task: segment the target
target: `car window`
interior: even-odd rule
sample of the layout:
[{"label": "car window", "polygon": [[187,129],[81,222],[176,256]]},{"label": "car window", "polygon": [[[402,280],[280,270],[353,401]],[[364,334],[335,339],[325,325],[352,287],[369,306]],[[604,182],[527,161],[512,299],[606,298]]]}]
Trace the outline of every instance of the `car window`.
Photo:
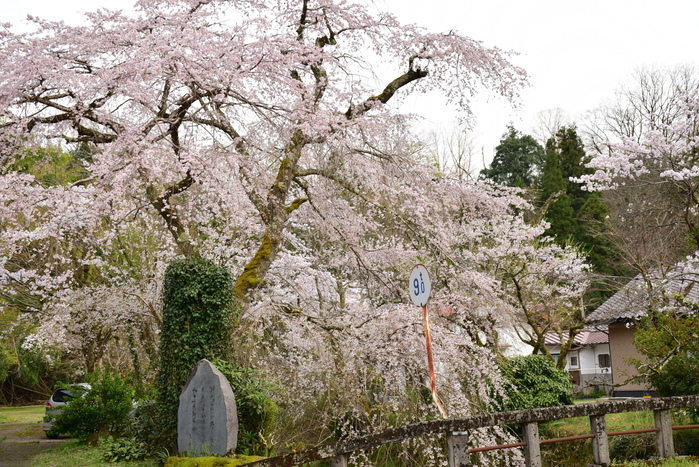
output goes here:
[{"label": "car window", "polygon": [[59,389],[54,392],[53,397],[52,397],[55,402],[66,402],[69,400],[73,398],[73,393],[68,390],[63,389]]}]

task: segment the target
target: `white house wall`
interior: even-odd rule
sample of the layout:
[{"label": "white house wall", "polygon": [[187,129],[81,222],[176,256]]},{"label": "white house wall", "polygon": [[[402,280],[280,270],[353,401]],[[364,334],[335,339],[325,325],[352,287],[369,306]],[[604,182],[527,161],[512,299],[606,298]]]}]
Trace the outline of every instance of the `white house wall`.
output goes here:
[{"label": "white house wall", "polygon": [[604,354],[610,354],[609,344],[597,344],[590,348],[589,348],[582,359],[581,374],[595,374],[609,371],[609,369],[606,370],[599,366],[599,355]]},{"label": "white house wall", "polygon": [[599,355],[607,354],[611,357],[610,348],[609,344],[596,344],[593,349],[594,351],[594,359],[593,363],[594,365],[595,373],[611,373],[612,367],[604,368],[599,366]]},{"label": "white house wall", "polygon": [[[603,373],[610,371],[611,369],[605,370],[599,366],[599,355],[604,354],[610,354],[609,344],[594,344],[596,345],[586,346],[577,350],[569,352],[565,369],[568,370],[579,370],[583,376],[584,375]],[[576,352],[579,359],[579,364],[576,368],[571,366],[571,357],[576,355]]]}]

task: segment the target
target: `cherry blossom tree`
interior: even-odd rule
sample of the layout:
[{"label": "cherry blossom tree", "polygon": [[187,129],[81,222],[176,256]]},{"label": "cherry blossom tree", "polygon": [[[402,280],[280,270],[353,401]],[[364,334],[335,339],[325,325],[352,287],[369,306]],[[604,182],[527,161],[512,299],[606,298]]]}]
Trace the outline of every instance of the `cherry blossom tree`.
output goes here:
[{"label": "cherry blossom tree", "polygon": [[[339,237],[322,236],[323,247],[300,268],[293,265],[301,258],[288,253],[272,267],[266,295],[278,301],[271,306],[262,296],[242,319],[248,332],[245,347],[252,366],[274,372],[284,389],[306,401],[335,392],[342,394],[320,414],[317,407],[299,403],[292,411],[296,420],[323,420],[322,426],[335,426],[339,420],[364,431],[377,431],[385,427],[390,414],[399,414],[401,423],[408,412],[420,418],[439,416],[436,406],[411,406],[411,393],[426,391],[424,337],[419,308],[405,305],[405,282],[419,245],[428,245],[430,251],[421,258],[431,273],[434,295],[430,307],[439,392],[450,415],[485,410],[491,402],[485,380],[500,389],[500,378],[493,373],[501,330],[509,329],[525,320],[527,315],[547,314],[550,331],[564,325],[559,318],[578,310],[585,284],[586,268],[576,253],[540,238],[547,225],[529,226],[515,210],[530,209],[524,200],[503,188],[440,178],[430,184],[426,175],[414,189],[417,200],[433,192],[432,204],[424,206],[432,222],[414,226],[397,217],[376,227],[404,232],[393,239],[402,243],[357,255],[347,255],[347,250],[360,248]],[[292,445],[300,441],[295,435],[298,431],[287,429],[284,444]],[[424,445],[411,450],[403,446],[405,456],[420,455]],[[480,433],[478,442],[493,442],[493,433]],[[407,190],[403,202],[412,207],[414,199]],[[330,435],[322,430],[317,433],[317,442]],[[338,267],[317,269],[331,260]],[[398,211],[400,198],[389,204]],[[297,294],[300,289],[310,292],[307,296]],[[415,167],[429,175],[431,169]]]},{"label": "cherry blossom tree", "polygon": [[[108,190],[112,199],[126,191],[157,213],[183,255],[200,254],[200,244],[191,229],[190,220],[177,201],[199,183],[226,206],[234,204],[255,214],[261,237],[239,277],[235,292],[241,300],[264,279],[279,250],[290,216],[310,198],[314,178],[333,179],[333,153],[336,159],[381,157],[382,150],[375,143],[400,117],[386,105],[404,93],[440,89],[470,117],[468,99],[481,83],[512,99],[525,74],[508,62],[504,54],[456,33],[432,34],[413,26],[401,26],[390,14],[374,12],[362,5],[338,2],[281,1],[272,6],[258,2],[174,2],[144,1],[137,4],[139,14],[133,18],[105,10],[89,14],[87,26],[71,27],[37,19],[38,32],[15,36],[6,32],[3,38],[2,86],[5,143],[24,141],[22,135],[32,132],[68,142],[86,142],[98,147],[91,169],[90,182]],[[373,70],[366,57],[372,55],[399,70],[379,85],[364,76]],[[214,179],[224,173],[235,176],[235,182]],[[217,184],[229,186],[225,194]],[[320,152],[319,161],[310,156]]]},{"label": "cherry blossom tree", "polygon": [[[38,332],[31,342],[59,340],[85,332],[69,316],[89,315],[114,334],[124,322],[135,322],[143,334],[159,325],[159,283],[165,266],[176,257],[201,255],[229,267],[236,278],[235,294],[244,309],[235,326],[240,364],[254,367],[279,384],[287,427],[313,420],[312,430],[284,429],[265,435],[273,447],[323,441],[339,432],[356,433],[438,414],[421,396],[426,387],[423,331],[416,307],[408,306],[405,281],[414,263],[423,262],[431,272],[435,297],[430,305],[440,390],[452,416],[485,410],[502,386],[495,364],[499,329],[514,325],[521,310],[510,282],[516,264],[526,265],[528,273],[519,277],[526,307],[548,300],[571,308],[585,282],[585,268],[576,253],[541,240],[545,226],[529,226],[521,217],[531,207],[512,190],[445,174],[426,161],[411,131],[413,116],[400,113],[400,100],[411,93],[441,91],[470,121],[469,97],[486,87],[514,102],[527,76],[504,53],[454,32],[434,34],[413,25],[401,25],[393,16],[366,5],[344,1],[141,1],[132,16],[106,10],[87,14],[87,24],[75,27],[34,18],[35,31],[16,35],[6,28],[0,37],[0,155],[0,217],[2,224],[0,287],[11,297],[29,296],[43,319],[43,330],[59,327],[63,332]],[[73,154],[84,147],[81,177],[50,186],[15,164],[27,148],[53,145]],[[411,447],[417,455],[434,459],[444,455],[435,443]],[[101,351],[106,344],[83,339],[71,345]],[[485,441],[508,436],[499,430],[480,433],[473,439]]]},{"label": "cherry blossom tree", "polygon": [[[697,197],[699,169],[697,155],[699,144],[699,86],[683,94],[677,105],[677,115],[668,122],[660,121],[651,118],[648,124],[651,128],[643,133],[639,141],[632,137],[622,136],[619,143],[610,144],[610,152],[598,153],[587,165],[596,172],[579,178],[590,190],[607,190],[629,185],[639,185],[650,184],[655,186],[654,190],[663,190],[672,205],[670,214],[675,213],[677,218],[668,220],[670,224],[680,223],[693,248],[699,245],[699,220],[697,216]],[[644,203],[652,203],[652,199],[647,199]]]},{"label": "cherry blossom tree", "polygon": [[604,105],[586,121],[585,139],[596,155],[588,165],[597,172],[582,178],[590,189],[606,190],[605,198],[612,211],[610,219],[617,247],[633,270],[648,273],[656,266],[668,267],[697,247],[697,221],[694,214],[696,189],[692,169],[695,165],[697,94],[699,87],[699,74],[694,66],[679,66],[671,69],[645,68],[636,72],[630,84],[620,88],[613,101]]},{"label": "cherry blossom tree", "polygon": [[552,244],[541,245],[535,249],[522,248],[522,253],[510,257],[499,266],[502,275],[503,285],[510,291],[511,301],[518,313],[515,321],[520,324],[513,327],[520,340],[532,347],[532,353],[545,355],[553,361],[553,357],[545,344],[546,333],[557,333],[562,344],[556,366],[562,370],[565,365],[567,353],[574,344],[575,337],[583,327],[585,314],[583,298],[589,285],[584,279],[587,268],[582,259],[573,260],[571,252]]}]

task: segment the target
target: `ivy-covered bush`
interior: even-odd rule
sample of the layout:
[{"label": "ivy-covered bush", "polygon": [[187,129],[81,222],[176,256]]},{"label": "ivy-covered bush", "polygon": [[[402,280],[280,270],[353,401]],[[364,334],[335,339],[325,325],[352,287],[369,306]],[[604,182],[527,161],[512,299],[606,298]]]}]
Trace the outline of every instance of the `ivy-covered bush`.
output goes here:
[{"label": "ivy-covered bush", "polygon": [[573,404],[573,385],[570,375],[567,371],[556,368],[554,362],[542,355],[528,355],[511,358],[504,361],[500,366],[502,372],[509,384],[509,399],[503,403],[502,410],[516,410]]},{"label": "ivy-covered bush", "polygon": [[177,434],[177,415],[180,393],[196,363],[204,357],[212,361],[218,358],[225,360],[231,348],[231,332],[234,315],[236,311],[233,296],[231,275],[228,270],[202,258],[190,258],[173,262],[166,270],[163,288],[163,321],[161,331],[159,368],[156,381],[158,414],[154,426],[150,428],[151,435],[157,438],[156,443],[172,452],[176,452]]},{"label": "ivy-covered bush", "polygon": [[52,434],[68,434],[84,442],[93,436],[118,436],[123,434],[130,426],[133,407],[133,389],[114,371],[108,369],[94,373],[87,378],[91,386],[89,390],[82,390],[78,387],[72,390],[75,396],[68,405],[63,406],[62,411],[55,415],[46,415],[53,419]]}]

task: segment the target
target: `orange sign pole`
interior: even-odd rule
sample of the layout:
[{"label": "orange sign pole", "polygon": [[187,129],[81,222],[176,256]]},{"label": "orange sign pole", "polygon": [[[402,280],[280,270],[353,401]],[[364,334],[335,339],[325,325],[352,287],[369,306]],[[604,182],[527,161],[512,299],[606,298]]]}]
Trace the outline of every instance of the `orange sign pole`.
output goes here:
[{"label": "orange sign pole", "polygon": [[423,310],[424,330],[425,328],[426,343],[428,362],[432,397],[444,419],[448,418],[447,414],[437,394],[436,387],[436,379],[434,370],[434,366],[430,333],[427,306],[423,304],[422,308]]}]

